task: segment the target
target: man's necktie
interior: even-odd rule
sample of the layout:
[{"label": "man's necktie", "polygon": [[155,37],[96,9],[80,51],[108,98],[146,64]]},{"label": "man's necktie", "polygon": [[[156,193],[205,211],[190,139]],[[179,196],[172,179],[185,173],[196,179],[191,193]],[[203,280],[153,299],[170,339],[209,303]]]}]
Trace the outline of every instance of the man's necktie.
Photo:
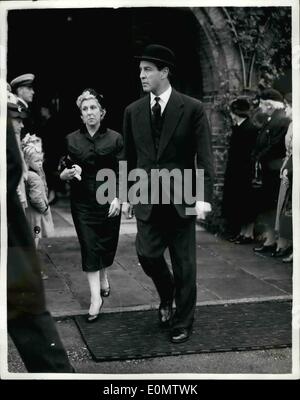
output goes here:
[{"label": "man's necktie", "polygon": [[160,97],[155,97],[154,99],[156,103],[154,105],[152,108],[152,113],[153,117],[154,127],[159,130],[160,130],[161,114],[161,107],[159,103]]}]

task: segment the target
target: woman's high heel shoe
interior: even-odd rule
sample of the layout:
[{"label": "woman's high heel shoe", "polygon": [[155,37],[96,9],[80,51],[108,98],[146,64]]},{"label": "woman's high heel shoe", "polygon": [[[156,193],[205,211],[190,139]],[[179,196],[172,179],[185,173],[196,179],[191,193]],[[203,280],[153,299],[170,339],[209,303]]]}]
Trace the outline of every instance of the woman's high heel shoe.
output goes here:
[{"label": "woman's high heel shoe", "polygon": [[97,321],[100,315],[100,312],[103,306],[104,302],[103,298],[102,301],[102,302],[99,309],[98,313],[94,315],[88,314],[86,317],[86,322],[88,323],[92,323]]},{"label": "woman's high heel shoe", "polygon": [[110,286],[106,287],[108,288],[103,289],[102,288],[100,292],[102,297],[108,297],[110,294]]}]

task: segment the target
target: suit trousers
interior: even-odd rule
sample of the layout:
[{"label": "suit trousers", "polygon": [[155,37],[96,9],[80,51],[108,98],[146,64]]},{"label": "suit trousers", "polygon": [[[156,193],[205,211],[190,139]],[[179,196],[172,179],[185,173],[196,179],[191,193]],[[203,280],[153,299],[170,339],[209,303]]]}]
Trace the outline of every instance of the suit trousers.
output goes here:
[{"label": "suit trousers", "polygon": [[[167,205],[154,205],[149,221],[144,221],[137,219],[137,226],[136,249],[140,263],[145,273],[152,279],[160,297],[161,303],[172,301],[175,293],[175,299],[176,311],[173,318],[172,325],[175,328],[188,328],[192,326],[196,303],[196,255],[195,232],[195,218],[181,218],[172,204]],[[172,266],[173,276],[164,258],[164,253],[167,248],[169,250]]]},{"label": "suit trousers", "polygon": [[48,311],[37,315],[30,314],[17,317],[8,321],[8,331],[21,357],[28,372],[37,373],[72,373],[74,370],[69,361],[65,350],[57,332],[54,321]]}]

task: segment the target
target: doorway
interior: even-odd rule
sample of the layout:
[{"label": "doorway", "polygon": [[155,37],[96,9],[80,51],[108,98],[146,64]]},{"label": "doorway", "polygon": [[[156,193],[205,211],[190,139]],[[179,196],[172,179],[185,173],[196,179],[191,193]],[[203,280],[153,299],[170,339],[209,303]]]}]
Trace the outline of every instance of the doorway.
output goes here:
[{"label": "doorway", "polygon": [[125,107],[142,95],[139,80],[138,64],[134,60],[134,55],[140,54],[144,46],[150,43],[158,43],[169,47],[174,50],[177,62],[177,68],[173,85],[176,89],[200,99],[202,95],[202,80],[199,56],[199,24],[190,8],[174,7],[121,8],[117,9],[104,8],[11,10],[8,15],[8,81],[20,74],[30,72],[36,74],[34,109],[40,105],[55,100],[60,117],[62,134],[66,134],[78,128],[80,119],[75,101],[84,88],[92,87],[104,95],[107,103],[109,127],[118,131],[122,131],[122,120]]}]

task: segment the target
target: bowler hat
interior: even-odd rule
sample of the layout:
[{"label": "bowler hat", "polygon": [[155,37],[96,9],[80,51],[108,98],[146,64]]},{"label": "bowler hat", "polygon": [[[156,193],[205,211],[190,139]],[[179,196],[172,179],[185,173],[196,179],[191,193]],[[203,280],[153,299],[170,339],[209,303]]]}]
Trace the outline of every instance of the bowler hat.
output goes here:
[{"label": "bowler hat", "polygon": [[249,101],[245,98],[238,98],[232,102],[230,106],[231,112],[241,117],[247,117],[249,114],[250,109],[250,105]]},{"label": "bowler hat", "polygon": [[8,102],[7,105],[7,112],[9,117],[12,118],[18,118],[25,119],[27,116],[27,114],[24,109],[19,105],[14,103]]},{"label": "bowler hat", "polygon": [[154,63],[158,62],[166,65],[174,67],[175,65],[175,56],[172,50],[164,46],[156,44],[153,44],[146,46],[141,56],[135,56],[136,59],[141,60],[149,61]]},{"label": "bowler hat", "polygon": [[21,86],[26,86],[31,87],[34,79],[35,79],[35,76],[33,74],[29,73],[18,76],[10,82],[11,87],[13,90]]},{"label": "bowler hat", "polygon": [[283,102],[284,100],[282,95],[281,94],[281,93],[274,89],[270,88],[263,90],[260,95],[260,99],[263,100],[270,100],[274,101]]}]

